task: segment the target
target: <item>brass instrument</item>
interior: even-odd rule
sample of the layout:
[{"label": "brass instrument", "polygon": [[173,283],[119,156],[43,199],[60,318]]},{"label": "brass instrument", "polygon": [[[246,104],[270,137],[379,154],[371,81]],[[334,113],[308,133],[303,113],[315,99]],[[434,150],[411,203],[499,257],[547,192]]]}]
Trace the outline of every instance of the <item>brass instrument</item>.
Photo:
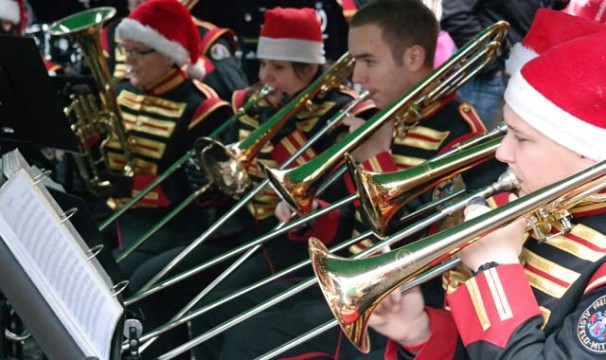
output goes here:
[{"label": "brass instrument", "polygon": [[[592,202],[603,202],[604,198],[596,194],[606,188],[606,161],[602,161],[585,170],[482,215],[433,235],[406,245],[388,253],[363,260],[350,260],[330,255],[320,241],[314,238],[310,239],[310,254],[315,272],[322,290],[331,310],[349,339],[360,351],[367,353],[370,348],[367,330],[367,322],[373,311],[382,299],[395,289],[417,279],[422,274],[443,263],[455,255],[461,249],[494,230],[522,218],[526,219],[529,227],[537,239],[546,240],[571,230],[570,217],[570,209],[581,203]],[[551,234],[553,228],[563,228],[556,234]],[[457,263],[451,259],[452,265]]]},{"label": "brass instrument", "polygon": [[[159,185],[188,161],[192,161],[192,158],[200,155],[194,147],[177,160],[143,189],[133,196],[130,200],[117,210],[109,217],[103,221],[99,228],[103,230],[157,186]],[[228,119],[207,137],[214,138],[219,136],[259,101],[269,94],[273,89],[270,85],[265,85],[251,95],[246,103],[241,107]],[[118,262],[128,252],[132,251],[137,247],[146,239],[171,219],[176,214],[172,212],[159,222],[159,224],[145,234],[133,244],[133,248],[120,255]],[[203,191],[198,190],[175,208],[183,208],[197,197],[201,195]]]},{"label": "brass instrument", "polygon": [[[467,148],[467,141],[461,145],[464,150],[453,149],[448,155],[435,160],[431,160],[426,164],[422,164],[398,173],[403,179],[416,176],[423,179],[415,179],[415,186],[429,186],[446,174],[459,171],[463,168],[467,168],[473,165],[480,158],[492,153],[498,139]],[[207,261],[201,263],[194,268],[174,277],[181,280],[198,273],[258,246],[287,233],[305,224],[313,221],[319,217],[334,210],[339,207],[353,202],[358,196],[352,195],[319,210],[288,222],[264,235],[232,249],[227,252]],[[175,283],[172,278],[148,291],[138,293],[130,299],[126,300],[127,304],[138,301],[157,291]],[[478,141],[485,140],[485,136],[480,136],[469,140],[469,143],[474,144]],[[423,214],[429,212],[434,206],[424,206]],[[421,172],[431,170],[426,176],[420,176]],[[407,214],[406,219],[411,218]]]},{"label": "brass instrument", "polygon": [[[116,257],[116,261],[119,263],[138,248],[148,239],[184,209],[192,202],[211,188],[213,184],[207,183],[192,193],[185,199],[177,205],[165,216],[161,219],[151,228],[134,241],[131,246],[125,249]],[[274,90],[270,85],[265,85],[252,94],[243,106],[238,109],[232,116],[219,127],[212,132],[207,138],[216,138],[224,131],[239,119],[239,117],[245,114],[257,103]],[[161,174],[159,178],[164,179],[175,171],[187,161],[196,161],[193,159],[199,157],[203,149],[199,150],[195,147],[191,149]],[[112,220],[141,198],[139,193],[137,196],[124,206],[112,216]],[[147,193],[154,188],[148,186],[140,192]]]},{"label": "brass instrument", "polygon": [[247,170],[253,160],[269,140],[274,137],[288,120],[303,109],[313,107],[312,100],[316,97],[321,97],[334,88],[340,85],[353,69],[354,60],[347,52],[324,73],[314,81],[310,85],[252,133],[244,140],[226,146],[214,139],[202,138],[200,146],[202,148],[201,161],[212,182],[223,192],[232,196],[238,196],[250,187],[251,181]]},{"label": "brass instrument", "polygon": [[[270,182],[266,179],[259,182],[254,188],[243,195],[236,204],[210,227],[179,254],[163,269],[146,284],[143,286],[142,291],[148,290],[154,284],[164,276],[197,247],[205,241],[230,218],[240,210],[260,192]],[[345,108],[342,109],[336,114],[299,149],[280,165],[280,169],[285,168],[298,158],[311,146],[323,136],[336,127],[351,108],[359,101],[366,98],[368,91],[363,91]]]},{"label": "brass instrument", "polygon": [[383,110],[367,121],[355,131],[347,135],[344,139],[310,161],[296,168],[282,171],[267,169],[267,175],[273,188],[294,209],[300,213],[306,213],[311,210],[312,200],[319,186],[334,170],[345,162],[344,153],[351,153],[385,123],[390,119],[395,118],[402,124],[410,128],[415,126],[432,107],[440,99],[451,94],[466,81],[473,76],[494,59],[500,47],[500,43],[504,38],[509,27],[507,22],[502,21],[494,24],[472,39],[451,58],[389,107]]},{"label": "brass instrument", "polygon": [[[475,192],[422,220],[399,231],[391,237],[355,255],[354,258],[362,258],[372,255],[379,247],[390,246],[401,241],[449,215],[463,208],[471,201],[479,197],[486,197],[501,191],[511,190],[517,186],[516,179],[507,171],[494,184]],[[261,303],[246,311],[232,318],[164,355],[159,359],[169,359],[192,348],[265,310],[316,284],[318,279],[311,277]],[[271,282],[309,264],[311,260],[302,262],[249,286],[201,308],[152,332],[141,337],[141,342],[145,340],[183,324],[235,298],[258,288],[263,285]],[[355,238],[347,240],[330,250],[336,252],[345,249],[369,236],[371,232],[369,231]],[[285,349],[290,349],[293,342],[290,342],[278,350],[273,351],[271,356],[264,355],[262,359],[273,359]],[[334,323],[327,323],[311,331],[316,335],[331,327]],[[427,205],[434,208],[441,205],[442,201],[437,201]],[[408,216],[411,218],[418,218],[416,212]],[[309,339],[306,333],[305,338]]]},{"label": "brass instrument", "polygon": [[94,133],[106,138],[101,143],[101,148],[106,143],[113,140],[119,142],[122,148],[126,162],[122,171],[123,176],[134,176],[133,159],[123,122],[120,109],[117,103],[107,64],[102,52],[100,36],[103,23],[114,16],[116,12],[115,8],[109,7],[99,7],[74,14],[55,22],[49,27],[49,31],[52,36],[66,36],[77,43],[83,54],[99,89],[100,108],[89,98],[79,97],[65,111],[75,114],[77,121],[71,126],[79,138],[83,154],[87,161],[78,160],[77,163],[80,173],[84,180],[88,182],[88,187],[95,193],[109,190],[110,182],[100,179],[96,167],[101,163],[109,170],[106,159],[102,154],[100,159],[95,159],[88,143]]},{"label": "brass instrument", "polygon": [[[179,274],[147,290],[139,292],[125,301],[125,305],[129,306],[192,275],[209,268],[247,250],[246,254],[236,260],[235,264],[246,258],[263,243],[289,231],[306,222],[330,210],[326,208],[308,215],[272,232],[239,247],[230,250],[226,253],[200,264],[184,273]],[[435,181],[432,177],[450,171],[456,171],[461,167],[461,163],[465,161],[473,161],[474,157],[469,155],[469,151],[484,155],[487,145],[477,146],[465,152],[458,153],[455,149],[455,153],[445,157],[441,163],[434,165],[434,171],[425,178],[427,185]],[[168,325],[145,335],[141,339],[152,341],[158,335],[167,330],[182,324],[190,319],[219,305],[214,304],[195,312],[196,315],[187,313],[200,298],[196,298],[175,316]],[[309,260],[303,264],[299,264],[276,275],[268,279],[263,279],[250,287],[254,289],[309,264]],[[431,223],[424,223],[417,227],[412,233],[419,231],[434,222],[451,214],[446,208],[436,216],[433,215]],[[338,245],[337,249],[343,249],[361,240],[357,238]],[[494,186],[478,195],[474,193],[474,198],[478,196],[486,196],[493,193],[498,189]],[[444,203],[441,199],[431,204],[427,204],[427,208],[434,208]],[[468,142],[472,144],[484,141],[486,136],[478,136],[476,140],[472,139]],[[222,304],[236,297],[230,295],[218,302]],[[210,285],[201,291],[199,297],[203,297],[210,289]],[[417,218],[417,213],[406,216],[406,220]],[[427,169],[422,164],[415,168],[420,171]],[[250,288],[239,292],[238,294],[249,292]],[[363,238],[369,237],[370,232],[363,234]],[[428,209],[419,209],[420,213],[425,213]],[[215,278],[215,281],[223,277],[224,273]],[[416,172],[413,167],[410,172]],[[465,147],[466,142],[460,146]],[[458,205],[459,209],[464,205]]]},{"label": "brass instrument", "polygon": [[[430,189],[436,184],[451,178],[487,160],[494,155],[502,139],[495,139],[471,149],[462,152],[455,157],[430,161],[410,169],[388,173],[378,173],[366,170],[355,163],[351,157],[347,161],[358,192],[366,222],[377,236],[384,237],[391,218],[404,206],[421,194]],[[441,165],[446,161],[451,165],[447,168]]]}]

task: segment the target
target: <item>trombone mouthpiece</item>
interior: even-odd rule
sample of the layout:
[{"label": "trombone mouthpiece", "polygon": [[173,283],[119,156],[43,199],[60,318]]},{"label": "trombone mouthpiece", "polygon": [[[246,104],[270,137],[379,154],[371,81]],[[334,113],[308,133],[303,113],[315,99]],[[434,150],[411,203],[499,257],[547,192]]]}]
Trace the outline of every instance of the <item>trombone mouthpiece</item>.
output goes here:
[{"label": "trombone mouthpiece", "polygon": [[508,168],[507,170],[500,175],[497,182],[498,184],[499,190],[504,191],[511,191],[513,192],[518,190],[520,186],[518,180],[512,170]]}]

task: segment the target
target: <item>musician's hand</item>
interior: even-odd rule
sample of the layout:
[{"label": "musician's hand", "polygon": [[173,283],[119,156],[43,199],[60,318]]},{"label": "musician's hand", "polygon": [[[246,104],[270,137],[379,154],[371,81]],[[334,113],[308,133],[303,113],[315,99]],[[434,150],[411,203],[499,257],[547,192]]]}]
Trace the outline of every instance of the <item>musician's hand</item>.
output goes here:
[{"label": "musician's hand", "polygon": [[424,311],[425,305],[424,300],[419,287],[414,287],[403,294],[398,288],[381,301],[370,317],[368,324],[378,332],[386,336],[404,346],[416,344],[426,341],[430,335],[429,315]]},{"label": "musician's hand", "polygon": [[284,201],[280,201],[276,207],[274,211],[274,214],[279,221],[285,223],[289,221],[291,219],[293,211],[288,204]]},{"label": "musician's hand", "polygon": [[[294,210],[288,204],[288,203],[282,200],[276,207],[273,213],[280,222],[290,222],[293,217]],[[312,205],[312,211],[316,211],[319,207],[319,203],[315,200],[313,200]],[[313,223],[309,223],[305,224],[302,224],[301,227],[306,226],[313,226]]]},{"label": "musician's hand", "polygon": [[[352,154],[355,160],[359,162],[363,162],[376,155],[383,152],[387,152],[390,150],[392,142],[394,130],[395,121],[389,121],[379,128],[372,136],[372,137],[363,142]],[[343,124],[349,127],[351,133],[360,127],[365,121],[356,117],[347,117],[343,119]]]},{"label": "musician's hand", "polygon": [[[472,271],[477,271],[478,267],[489,262],[496,262],[500,264],[506,264],[519,263],[519,257],[524,243],[527,237],[525,233],[526,223],[526,219],[520,219],[500,229],[494,231],[472,244],[461,250],[458,254],[464,264],[468,266]],[[468,220],[490,211],[488,207],[480,205],[470,205],[465,210],[465,219]],[[512,201],[518,198],[513,193],[508,200]]]},{"label": "musician's hand", "polygon": [[286,98],[286,94],[282,91],[274,90],[269,94],[265,97],[266,101],[276,108],[281,108],[284,104]]},{"label": "musician's hand", "polygon": [[190,158],[183,166],[185,176],[186,176],[187,183],[191,191],[195,191],[199,189],[203,186],[209,183],[209,181],[204,171],[197,162]]},{"label": "musician's hand", "polygon": [[356,130],[362,125],[366,122],[362,119],[354,116],[345,116],[342,121],[342,124],[347,126],[349,129],[350,133]]}]

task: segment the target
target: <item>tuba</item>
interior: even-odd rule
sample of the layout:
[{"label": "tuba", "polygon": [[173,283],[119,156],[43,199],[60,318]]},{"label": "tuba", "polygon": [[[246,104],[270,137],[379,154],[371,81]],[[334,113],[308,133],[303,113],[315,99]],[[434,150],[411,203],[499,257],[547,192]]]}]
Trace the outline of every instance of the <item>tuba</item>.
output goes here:
[{"label": "tuba", "polygon": [[72,128],[79,140],[82,153],[82,157],[76,157],[76,163],[80,173],[92,194],[103,194],[111,188],[110,182],[99,177],[100,172],[109,169],[106,158],[102,154],[97,156],[93,154],[94,150],[91,145],[91,139],[102,137],[101,148],[109,141],[117,141],[121,146],[126,162],[121,174],[129,177],[134,175],[133,164],[133,159],[122,118],[109,73],[107,63],[103,55],[100,38],[102,24],[115,15],[116,11],[113,7],[101,7],[77,13],[57,21],[49,26],[49,31],[52,36],[66,36],[77,43],[85,58],[99,90],[98,96],[101,106],[97,105],[97,99],[93,96],[85,96],[73,97],[73,101],[65,110],[67,116],[75,118],[72,124]]}]

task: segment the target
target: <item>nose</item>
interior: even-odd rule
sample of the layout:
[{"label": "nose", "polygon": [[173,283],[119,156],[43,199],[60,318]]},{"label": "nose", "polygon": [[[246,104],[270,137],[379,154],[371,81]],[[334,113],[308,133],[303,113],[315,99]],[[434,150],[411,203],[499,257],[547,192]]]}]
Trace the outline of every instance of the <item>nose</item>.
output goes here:
[{"label": "nose", "polygon": [[272,71],[266,66],[261,66],[259,69],[259,78],[262,83],[271,84],[273,83],[275,77],[274,76]]},{"label": "nose", "polygon": [[130,52],[125,52],[125,63],[129,65],[132,65],[137,62],[137,57]]},{"label": "nose", "polygon": [[508,132],[503,139],[501,143],[497,149],[495,156],[497,160],[501,161],[501,162],[509,164],[515,161],[514,155],[512,150],[514,138],[510,131]]},{"label": "nose", "polygon": [[354,68],[352,76],[352,80],[353,82],[358,84],[363,85],[367,83],[367,79],[366,72],[361,68],[363,67],[359,64],[357,62],[354,66]]}]

